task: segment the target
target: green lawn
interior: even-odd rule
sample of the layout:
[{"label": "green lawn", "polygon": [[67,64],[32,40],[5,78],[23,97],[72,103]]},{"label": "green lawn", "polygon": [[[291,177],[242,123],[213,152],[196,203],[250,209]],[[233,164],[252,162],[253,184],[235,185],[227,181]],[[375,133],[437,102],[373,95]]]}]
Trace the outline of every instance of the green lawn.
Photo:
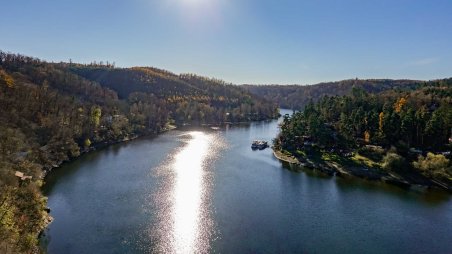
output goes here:
[{"label": "green lawn", "polygon": [[358,166],[363,167],[361,166],[372,168],[381,168],[381,164],[380,163],[373,160],[364,156],[357,154],[359,153],[354,153],[354,156],[349,158],[344,157],[335,153],[324,152],[320,152],[317,156],[313,157],[318,160],[334,162],[345,166]]}]

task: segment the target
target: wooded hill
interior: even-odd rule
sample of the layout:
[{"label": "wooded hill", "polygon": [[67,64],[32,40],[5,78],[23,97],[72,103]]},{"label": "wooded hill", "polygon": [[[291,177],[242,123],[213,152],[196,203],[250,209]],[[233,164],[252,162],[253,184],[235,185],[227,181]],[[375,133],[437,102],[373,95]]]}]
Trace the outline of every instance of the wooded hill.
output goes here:
[{"label": "wooded hill", "polygon": [[410,80],[373,79],[364,80],[354,79],[335,82],[328,82],[311,85],[244,85],[242,86],[250,92],[280,105],[280,107],[285,108],[298,110],[302,109],[310,102],[316,102],[325,96],[341,96],[350,94],[353,88],[360,88],[369,93],[378,93],[387,90],[411,90],[416,88],[425,83],[424,81]]},{"label": "wooded hill", "polygon": [[[278,114],[276,105],[249,93],[242,88],[215,79],[211,79],[189,74],[178,75],[165,71],[147,67],[127,68],[115,68],[110,65],[62,63],[50,63],[34,58],[0,51],[0,252],[31,253],[37,246],[37,234],[45,224],[46,215],[45,210],[46,202],[40,191],[42,173],[80,155],[94,146],[98,146],[133,138],[142,135],[157,133],[167,128],[169,124],[220,124],[226,122],[239,122],[274,118]],[[15,175],[16,170],[26,176],[23,180]]]},{"label": "wooded hill", "polygon": [[[291,116],[286,115],[281,126],[281,132],[275,140],[275,148],[296,156],[301,155],[316,155],[326,160],[337,158],[337,162],[352,167],[374,167],[385,172],[403,175],[407,179],[419,174],[429,179],[439,182],[452,191],[452,165],[451,161],[452,139],[452,79],[447,79],[420,83],[418,88],[413,90],[388,90],[375,94],[371,94],[360,88],[354,87],[350,95],[342,96],[325,97],[316,103],[310,103],[301,111],[297,112]],[[350,154],[356,155],[351,158]]]}]

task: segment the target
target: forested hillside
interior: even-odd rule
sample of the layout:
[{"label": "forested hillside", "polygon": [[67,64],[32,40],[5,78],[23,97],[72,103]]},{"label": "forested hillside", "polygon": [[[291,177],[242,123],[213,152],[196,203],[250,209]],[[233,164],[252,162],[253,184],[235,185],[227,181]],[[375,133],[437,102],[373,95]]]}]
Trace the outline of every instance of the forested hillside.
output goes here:
[{"label": "forested hillside", "polygon": [[188,123],[204,123],[237,122],[268,119],[276,116],[276,104],[263,100],[239,87],[220,80],[202,77],[192,74],[186,74],[176,75],[172,73],[154,68],[144,67],[138,67],[127,69],[112,68],[107,66],[96,66],[70,65],[69,70],[85,78],[98,83],[117,92],[120,99],[134,100],[141,93],[150,93],[157,98],[166,102],[166,107],[170,116],[177,124]]},{"label": "forested hillside", "polygon": [[376,94],[371,94],[359,88],[353,88],[349,96],[324,97],[318,102],[309,104],[301,111],[291,116],[286,116],[281,127],[281,133],[275,140],[275,148],[296,156],[311,156],[315,155],[325,160],[331,160],[354,167],[374,168],[383,172],[404,175],[410,177],[417,174],[441,183],[452,190],[452,165],[450,161],[452,146],[452,78],[424,83],[417,89],[409,91],[389,90]]},{"label": "forested hillside", "polygon": [[353,80],[346,80],[335,82],[329,82],[312,85],[243,85],[247,90],[254,94],[276,103],[283,108],[294,109],[298,110],[302,109],[310,102],[317,102],[324,96],[338,96],[347,95],[351,92],[353,87],[360,88],[369,93],[377,93],[383,91],[392,89],[397,90],[410,90],[416,88],[426,82],[413,80],[401,80],[379,79],[361,80],[355,79]]},{"label": "forested hillside", "polygon": [[[135,68],[127,69],[115,68],[110,65],[85,65],[69,63],[50,63],[34,58],[0,51],[0,252],[27,253],[32,252],[37,246],[37,234],[46,223],[46,201],[40,190],[43,173],[95,147],[162,131],[170,124],[220,124],[226,122],[238,122],[274,118],[277,114],[277,106],[250,94],[241,88],[216,80],[190,75],[177,75],[153,68]],[[16,171],[23,173],[21,177],[14,176]]]}]

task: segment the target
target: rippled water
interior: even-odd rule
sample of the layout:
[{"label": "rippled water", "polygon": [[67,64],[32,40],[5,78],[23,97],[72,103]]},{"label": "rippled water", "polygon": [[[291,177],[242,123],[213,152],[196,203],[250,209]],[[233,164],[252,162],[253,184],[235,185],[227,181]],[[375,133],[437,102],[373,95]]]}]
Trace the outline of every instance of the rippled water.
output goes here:
[{"label": "rippled water", "polygon": [[178,130],[169,132],[154,138],[142,139],[114,146],[87,155],[53,172],[48,176],[44,191],[48,195],[51,214],[55,219],[41,241],[50,253],[262,253],[452,253],[452,202],[448,193],[409,191],[393,186],[317,175],[309,171],[295,172],[274,158],[270,149],[252,152],[250,145],[253,139],[271,140],[277,133],[276,121],[224,128],[219,131],[207,129]]},{"label": "rippled water", "polygon": [[173,153],[157,170],[166,174],[167,182],[163,188],[155,194],[150,196],[150,202],[158,202],[154,211],[158,217],[157,224],[149,226],[148,234],[157,245],[153,250],[158,252],[193,253],[204,253],[210,251],[210,241],[215,232],[212,216],[212,208],[210,204],[212,185],[212,175],[208,169],[219,157],[221,150],[225,148],[225,142],[219,134],[209,134],[199,131],[190,131],[177,136],[184,144]]}]

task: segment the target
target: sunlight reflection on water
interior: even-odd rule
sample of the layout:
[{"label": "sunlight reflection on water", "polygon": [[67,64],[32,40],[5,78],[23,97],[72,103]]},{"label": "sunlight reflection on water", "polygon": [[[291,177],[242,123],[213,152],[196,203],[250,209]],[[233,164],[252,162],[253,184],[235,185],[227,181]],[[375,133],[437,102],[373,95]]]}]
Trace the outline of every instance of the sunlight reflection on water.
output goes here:
[{"label": "sunlight reflection on water", "polygon": [[210,137],[201,132],[191,132],[190,135],[192,138],[184,149],[177,154],[175,158],[174,169],[176,173],[176,182],[174,188],[174,207],[173,211],[174,221],[174,231],[173,231],[175,242],[174,250],[178,253],[192,253],[196,252],[197,247],[201,247],[197,241],[200,241],[199,236],[199,226],[201,198],[205,190],[202,185],[203,163],[208,152]]},{"label": "sunlight reflection on water", "polygon": [[180,138],[185,144],[170,157],[166,169],[162,169],[167,184],[158,195],[160,201],[158,211],[159,221],[157,241],[158,248],[153,251],[169,253],[205,253],[210,251],[210,244],[215,234],[215,228],[211,214],[213,210],[210,199],[210,193],[212,185],[211,176],[211,168],[213,161],[217,159],[220,154],[220,149],[225,147],[225,142],[219,135],[206,133],[197,131],[183,133]]}]

